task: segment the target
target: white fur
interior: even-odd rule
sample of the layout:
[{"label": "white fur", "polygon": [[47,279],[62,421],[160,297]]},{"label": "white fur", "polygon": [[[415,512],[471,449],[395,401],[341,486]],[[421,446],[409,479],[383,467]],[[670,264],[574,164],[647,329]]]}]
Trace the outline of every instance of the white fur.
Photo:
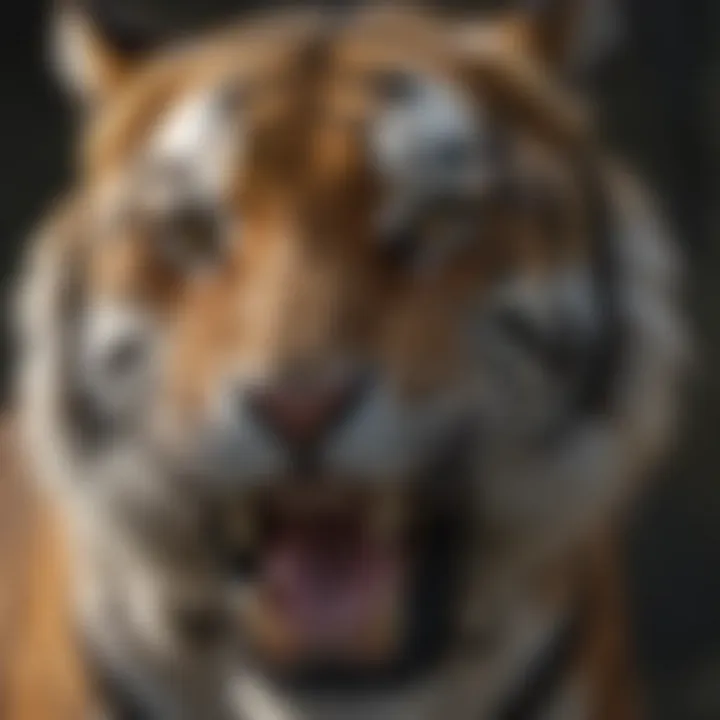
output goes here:
[{"label": "white fur", "polygon": [[186,169],[198,192],[211,199],[217,199],[225,188],[232,172],[236,171],[242,161],[243,141],[241,123],[233,113],[227,111],[222,102],[222,88],[214,88],[185,98],[161,121],[150,143],[148,151],[150,158],[177,167]]},{"label": "white fur", "polygon": [[[408,220],[424,203],[439,195],[458,194],[462,196],[479,190],[491,177],[495,170],[483,155],[484,145],[489,131],[484,121],[482,109],[458,88],[448,84],[417,77],[415,92],[409,97],[389,102],[370,129],[370,147],[379,175],[387,182],[390,195],[387,205],[382,208],[378,222],[382,229],[395,227]],[[443,156],[446,150],[458,147],[465,150],[458,157],[454,152],[449,161]]]},{"label": "white fur", "polygon": [[[82,374],[80,379],[109,413],[119,416],[133,411],[153,390],[151,373],[153,342],[158,333],[147,314],[138,309],[110,304],[105,304],[93,309],[87,316],[81,332],[78,365]],[[127,345],[136,345],[140,348],[138,356],[121,368],[115,368],[112,364],[113,353],[120,351]]]}]

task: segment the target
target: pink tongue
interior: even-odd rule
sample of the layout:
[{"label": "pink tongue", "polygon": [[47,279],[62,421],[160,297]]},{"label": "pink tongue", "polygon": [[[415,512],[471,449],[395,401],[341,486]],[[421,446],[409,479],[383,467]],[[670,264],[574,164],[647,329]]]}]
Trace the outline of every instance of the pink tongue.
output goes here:
[{"label": "pink tongue", "polygon": [[266,569],[270,590],[283,607],[293,625],[305,640],[317,644],[331,644],[347,640],[369,620],[392,569],[391,554],[371,542],[351,518],[340,519],[318,519],[312,523],[286,528],[268,553]]}]

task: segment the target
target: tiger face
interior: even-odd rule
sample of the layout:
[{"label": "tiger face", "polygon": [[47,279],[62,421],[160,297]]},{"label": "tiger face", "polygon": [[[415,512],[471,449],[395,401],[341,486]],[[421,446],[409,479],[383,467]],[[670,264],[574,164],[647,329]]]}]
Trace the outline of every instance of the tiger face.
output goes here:
[{"label": "tiger face", "polygon": [[111,445],[143,450],[156,480],[221,510],[241,546],[244,580],[252,589],[241,610],[242,637],[264,664],[291,674],[352,677],[418,667],[438,657],[459,624],[463,584],[480,562],[487,519],[500,536],[516,530],[500,520],[516,500],[530,508],[535,497],[554,497],[530,542],[572,514],[569,485],[542,487],[543,473],[498,474],[497,458],[537,458],[574,413],[605,328],[606,310],[595,272],[598,238],[587,168],[593,162],[591,143],[580,111],[552,84],[510,23],[487,26],[469,38],[445,22],[379,12],[338,27],[316,19],[232,31],[143,65],[95,113],[87,131],[81,210],[79,292],[67,362],[76,400],[66,416],[86,454],[101,458]]},{"label": "tiger face", "polygon": [[[160,114],[133,140],[132,161],[101,168],[97,186],[110,195],[105,239],[92,247],[93,311],[84,331],[89,383],[97,385],[97,399],[112,407],[133,397],[126,386],[148,357],[161,353],[151,413],[191,455],[200,455],[233,481],[283,476],[306,465],[335,474],[384,480],[411,475],[453,434],[486,386],[497,386],[490,369],[479,373],[479,317],[497,295],[523,272],[542,285],[554,274],[573,274],[583,253],[582,213],[573,194],[573,175],[528,128],[510,138],[489,98],[469,87],[460,63],[453,58],[427,59],[439,39],[428,37],[399,59],[369,33],[326,41],[306,36],[267,65],[246,63],[242,74],[227,72],[233,56],[169,98]],[[526,415],[531,403],[520,397]]]}]

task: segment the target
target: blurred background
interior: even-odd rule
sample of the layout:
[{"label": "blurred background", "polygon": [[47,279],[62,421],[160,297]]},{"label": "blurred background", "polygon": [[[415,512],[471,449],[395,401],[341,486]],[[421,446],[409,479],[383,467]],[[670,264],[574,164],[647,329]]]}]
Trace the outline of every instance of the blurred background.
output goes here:
[{"label": "blurred background", "polygon": [[[581,0],[590,4],[580,58],[584,64],[579,80],[598,102],[602,132],[609,146],[628,159],[663,199],[689,263],[688,303],[698,339],[701,362],[693,377],[681,449],[661,474],[648,500],[635,513],[627,540],[627,571],[632,590],[632,610],[642,672],[651,692],[651,720],[720,720],[720,265],[718,191],[720,140],[720,5],[717,0]],[[8,308],[8,294],[27,233],[70,176],[73,114],[57,90],[47,64],[46,37],[49,3],[42,0],[7,1],[0,29],[0,268],[3,308]],[[236,0],[88,0],[105,23],[117,31],[119,39],[133,46],[163,41],[244,12],[274,5]],[[0,391],[6,400],[13,351],[5,312],[0,330]],[[445,10],[481,8],[503,2],[456,0],[438,3]],[[325,5],[340,5],[342,0],[326,0]]]}]

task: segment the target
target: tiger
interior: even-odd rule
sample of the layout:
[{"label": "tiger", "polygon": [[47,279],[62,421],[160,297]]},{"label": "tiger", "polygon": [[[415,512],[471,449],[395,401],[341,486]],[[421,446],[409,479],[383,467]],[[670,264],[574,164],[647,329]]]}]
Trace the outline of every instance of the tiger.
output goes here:
[{"label": "tiger", "polygon": [[8,720],[139,718],[170,720],[398,720],[470,719],[635,720],[643,716],[643,693],[633,665],[618,546],[622,521],[674,436],[689,345],[682,307],[682,262],[658,203],[640,181],[603,147],[589,106],[565,79],[577,3],[550,0],[495,15],[461,18],[418,8],[358,8],[334,14],[313,11],[261,13],[150,52],[123,53],[76,4],[58,10],[57,63],[80,113],[76,177],[31,241],[18,292],[19,364],[16,410],[3,437],[5,511],[14,561],[5,563],[19,600],[9,600],[1,714]]}]

